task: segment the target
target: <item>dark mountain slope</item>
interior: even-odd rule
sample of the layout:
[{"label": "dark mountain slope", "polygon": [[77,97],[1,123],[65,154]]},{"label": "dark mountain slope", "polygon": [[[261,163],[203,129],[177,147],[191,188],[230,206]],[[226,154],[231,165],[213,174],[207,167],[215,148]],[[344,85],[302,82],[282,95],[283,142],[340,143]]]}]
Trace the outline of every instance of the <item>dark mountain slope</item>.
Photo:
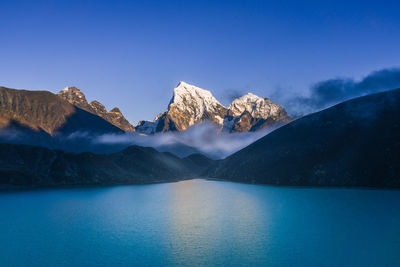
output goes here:
[{"label": "dark mountain slope", "polygon": [[181,159],[169,153],[161,153],[152,148],[147,147],[131,146],[120,152],[106,155],[98,155],[86,152],[77,154],[51,150],[45,148],[22,145],[0,144],[0,187],[6,188],[24,186],[23,187],[98,184],[123,184],[146,183],[175,181],[195,177],[211,163],[205,157],[193,156],[193,159]]},{"label": "dark mountain slope", "polygon": [[211,166],[214,162],[215,161],[202,154],[198,153],[195,153],[183,158],[183,162],[184,160],[187,167],[188,166],[193,173],[198,174],[203,174],[205,170]]},{"label": "dark mountain slope", "polygon": [[366,96],[347,101],[317,113],[306,116],[278,129],[238,152],[217,163],[207,171],[208,176],[216,178],[242,182],[282,185],[319,186],[354,186],[377,187],[400,187],[400,89]]}]

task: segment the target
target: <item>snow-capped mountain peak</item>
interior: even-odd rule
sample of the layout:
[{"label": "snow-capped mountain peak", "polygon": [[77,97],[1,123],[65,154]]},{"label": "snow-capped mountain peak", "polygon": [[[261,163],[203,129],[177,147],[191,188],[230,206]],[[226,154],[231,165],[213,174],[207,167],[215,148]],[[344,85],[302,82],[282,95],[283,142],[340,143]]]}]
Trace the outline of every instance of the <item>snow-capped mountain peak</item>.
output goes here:
[{"label": "snow-capped mountain peak", "polygon": [[243,112],[247,111],[255,118],[261,118],[266,119],[277,114],[282,108],[277,104],[273,103],[267,98],[263,98],[258,96],[251,93],[248,93],[234,100],[229,107],[229,115],[234,116],[240,116]]},{"label": "snow-capped mountain peak", "polygon": [[173,95],[169,103],[167,110],[156,117],[155,121],[141,121],[136,128],[138,132],[146,134],[152,134],[157,132],[176,131],[183,131],[197,123],[206,122],[212,122],[231,132],[248,131],[258,130],[267,125],[273,125],[279,122],[285,122],[290,119],[284,109],[277,104],[273,103],[267,98],[262,98],[251,93],[249,93],[239,98],[235,99],[229,107],[229,110],[224,106],[209,91],[182,81],[173,89]]},{"label": "snow-capped mountain peak", "polygon": [[141,121],[136,128],[138,132],[141,132],[146,134],[158,132],[173,131],[183,131],[197,123],[209,121],[222,125],[228,109],[222,105],[209,91],[182,81],[173,89],[173,95],[169,103],[167,110],[156,117],[154,121]]},{"label": "snow-capped mountain peak", "polygon": [[171,111],[176,110],[176,113],[180,113],[185,114],[188,121],[183,125],[183,129],[192,126],[195,122],[203,121],[207,118],[219,124],[223,124],[223,118],[226,112],[226,108],[214,97],[210,91],[189,84],[185,82],[181,81],[175,89],[174,87],[173,96],[169,105],[168,110]]},{"label": "snow-capped mountain peak", "polygon": [[173,103],[177,105],[184,104],[182,105],[188,104],[184,101],[189,101],[194,104],[195,102],[198,106],[207,107],[215,105],[222,105],[212,94],[210,91],[189,84],[183,81],[181,81],[175,89],[174,87],[173,96],[171,100],[171,104]]}]

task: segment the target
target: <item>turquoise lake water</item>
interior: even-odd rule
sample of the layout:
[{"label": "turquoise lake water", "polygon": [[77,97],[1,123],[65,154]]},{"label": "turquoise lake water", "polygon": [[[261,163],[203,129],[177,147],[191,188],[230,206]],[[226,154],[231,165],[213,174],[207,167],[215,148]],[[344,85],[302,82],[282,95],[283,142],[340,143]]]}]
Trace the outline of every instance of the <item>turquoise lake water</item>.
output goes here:
[{"label": "turquoise lake water", "polygon": [[202,180],[189,180],[181,182],[149,185],[56,189],[0,192],[0,266],[222,266],[400,266],[400,190],[334,189],[277,187]]}]

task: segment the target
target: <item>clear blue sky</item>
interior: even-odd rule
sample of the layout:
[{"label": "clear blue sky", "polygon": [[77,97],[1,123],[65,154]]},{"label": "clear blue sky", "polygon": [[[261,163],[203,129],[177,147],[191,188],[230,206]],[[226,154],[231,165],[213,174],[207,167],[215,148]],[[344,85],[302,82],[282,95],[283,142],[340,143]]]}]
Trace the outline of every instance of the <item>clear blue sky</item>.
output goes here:
[{"label": "clear blue sky", "polygon": [[109,109],[117,105],[134,125],[139,119],[151,119],[166,108],[174,87],[181,79],[210,90],[224,104],[228,104],[227,96],[233,91],[251,91],[261,96],[267,96],[278,90],[285,94],[306,93],[310,85],[321,80],[342,76],[359,78],[376,69],[400,66],[400,5],[398,1],[328,1],[235,1],[73,1],[36,1],[0,0],[1,19],[0,26],[0,84],[11,88],[41,89],[57,92],[67,85],[80,87],[90,100],[99,100]]}]

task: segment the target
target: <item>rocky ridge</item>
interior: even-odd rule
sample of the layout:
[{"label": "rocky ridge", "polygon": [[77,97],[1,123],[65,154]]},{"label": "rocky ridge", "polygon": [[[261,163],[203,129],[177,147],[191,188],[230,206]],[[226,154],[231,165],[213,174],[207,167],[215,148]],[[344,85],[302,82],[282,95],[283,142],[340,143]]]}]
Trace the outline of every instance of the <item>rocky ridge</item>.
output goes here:
[{"label": "rocky ridge", "polygon": [[86,98],[82,91],[75,87],[67,87],[60,91],[57,95],[63,99],[76,106],[91,113],[99,116],[120,129],[126,131],[135,132],[135,127],[131,125],[127,119],[126,119],[118,108],[114,108],[108,112],[107,111],[103,104],[97,101],[93,101],[89,103]]}]

